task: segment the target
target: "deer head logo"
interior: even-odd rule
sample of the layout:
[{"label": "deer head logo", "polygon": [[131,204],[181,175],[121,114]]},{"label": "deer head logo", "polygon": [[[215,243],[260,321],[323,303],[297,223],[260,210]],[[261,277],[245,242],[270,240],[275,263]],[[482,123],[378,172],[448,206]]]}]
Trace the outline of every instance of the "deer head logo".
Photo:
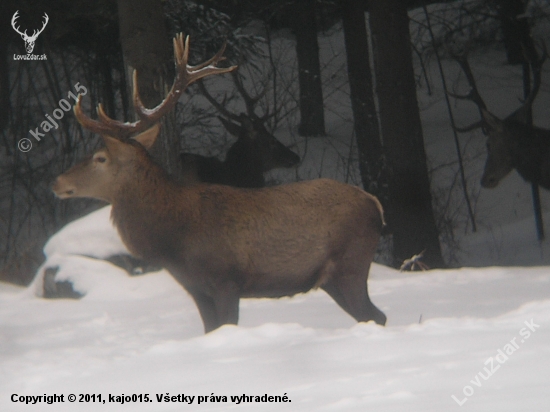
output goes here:
[{"label": "deer head logo", "polygon": [[49,20],[48,14],[44,13],[44,20],[42,28],[39,30],[34,30],[31,36],[27,35],[27,29],[23,32],[20,31],[18,26],[16,26],[16,21],[18,17],[18,10],[13,15],[11,23],[14,30],[19,34],[20,34],[25,43],[25,47],[27,52],[27,54],[31,54],[34,48],[36,39],[42,32],[45,28]]}]

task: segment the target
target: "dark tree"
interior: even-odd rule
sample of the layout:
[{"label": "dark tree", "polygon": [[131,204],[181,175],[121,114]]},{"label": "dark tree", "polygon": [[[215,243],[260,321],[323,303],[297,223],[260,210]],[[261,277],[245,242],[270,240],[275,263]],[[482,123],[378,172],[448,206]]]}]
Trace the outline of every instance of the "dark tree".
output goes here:
[{"label": "dark tree", "polygon": [[125,59],[128,65],[139,71],[139,78],[140,94],[145,105],[150,107],[159,104],[162,98],[162,92],[155,83],[166,74],[168,65],[172,58],[172,52],[170,46],[170,38],[166,28],[165,18],[163,13],[162,4],[159,0],[141,0],[137,1],[123,0],[118,0],[118,8],[120,32],[120,39]]},{"label": "dark tree", "polygon": [[[146,107],[152,108],[161,102],[165,94],[165,84],[171,84],[170,70],[173,64],[170,36],[168,32],[161,0],[117,0],[120,31],[120,41],[125,61],[130,70],[136,69],[139,75],[138,80],[140,95]],[[164,120],[163,135],[152,152],[161,162],[171,174],[179,169],[179,143],[177,135],[174,131],[174,119],[169,116]]]},{"label": "dark tree", "polygon": [[299,76],[298,75],[300,92],[299,97],[299,104],[301,119],[298,131],[301,136],[319,136],[325,134],[324,108],[323,99],[319,58],[319,49],[317,36],[316,9],[317,0],[300,0],[295,3],[289,13],[291,23],[296,39],[296,48]]},{"label": "dark tree", "polygon": [[422,130],[418,106],[410,40],[409,23],[406,4],[401,0],[370,1],[370,23],[373,39],[378,101],[380,110],[380,118],[384,147],[388,159],[389,173],[389,204],[387,208],[387,218],[390,230],[393,234],[394,256],[399,262],[425,250],[424,260],[431,268],[444,266],[434,217]]},{"label": "dark tree", "polygon": [[369,41],[366,26],[363,0],[343,0],[342,5],[342,15],[351,100],[354,119],[354,128],[359,154],[359,164],[362,181],[365,190],[379,197],[383,204],[385,204],[384,182],[385,178],[381,141],[374,97],[369,50]]},{"label": "dark tree", "polygon": [[521,64],[536,60],[536,52],[534,43],[531,37],[529,23],[527,18],[517,18],[525,12],[526,3],[521,0],[502,0],[497,2],[497,8],[500,18],[503,37],[503,41],[506,51],[508,63],[513,64]]},{"label": "dark tree", "polygon": [[[326,12],[320,6],[321,2],[317,0],[293,0],[286,2],[274,0],[240,1],[200,0],[204,4],[231,15],[232,23],[235,27],[242,27],[252,20],[259,19],[265,22],[269,29],[291,28],[296,37],[296,49],[299,78],[299,101],[300,117],[299,134],[303,136],[317,136],[325,134],[324,109],[317,33],[319,29],[317,22],[319,14]],[[331,1],[322,3],[322,7],[331,7]]]}]

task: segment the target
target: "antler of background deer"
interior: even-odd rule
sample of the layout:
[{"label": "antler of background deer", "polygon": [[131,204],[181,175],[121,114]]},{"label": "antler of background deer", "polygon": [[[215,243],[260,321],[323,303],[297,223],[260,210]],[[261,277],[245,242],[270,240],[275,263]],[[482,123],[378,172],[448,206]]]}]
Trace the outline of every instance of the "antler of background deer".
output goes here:
[{"label": "antler of background deer", "polygon": [[94,132],[122,139],[143,131],[159,121],[163,116],[173,108],[181,95],[190,84],[210,75],[232,72],[238,66],[233,66],[226,68],[217,68],[217,64],[224,59],[225,43],[215,56],[203,63],[193,66],[188,66],[189,46],[189,35],[183,41],[183,34],[179,33],[173,40],[174,53],[176,70],[176,77],[167,96],[159,105],[152,109],[147,109],[143,104],[139,95],[137,71],[133,71],[133,104],[139,119],[134,122],[125,122],[114,120],[107,116],[101,104],[99,104],[97,110],[99,120],[91,119],[83,113],[81,106],[81,97],[80,94],[74,107],[75,114],[79,122],[86,128]]},{"label": "antler of background deer", "polygon": [[265,116],[259,117],[255,112],[255,108],[259,100],[265,95],[267,91],[267,87],[264,87],[263,91],[256,97],[252,98],[245,89],[239,76],[236,72],[231,73],[231,74],[238,91],[243,98],[247,110],[247,114],[251,117],[264,123],[270,115],[268,110],[264,115]]},{"label": "antler of background deer", "polygon": [[240,78],[236,73],[232,71],[233,81],[246,106],[247,114],[243,112],[238,115],[227,109],[227,104],[229,100],[225,94],[221,102],[211,95],[202,81],[198,82],[201,93],[220,114],[219,119],[227,131],[237,138],[225,155],[225,160],[221,161],[215,157],[207,157],[191,153],[181,153],[182,165],[182,181],[191,184],[199,182],[229,185],[239,187],[253,188],[264,187],[265,183],[264,173],[272,169],[293,167],[299,164],[301,158],[290,149],[276,139],[265,127],[264,123],[270,115],[268,110],[264,116],[260,117],[255,113],[254,109],[258,101],[265,93],[266,88],[256,97],[252,98],[245,89]]},{"label": "antler of background deer", "polygon": [[[453,54],[453,58],[457,61],[465,75],[470,87],[469,93],[465,95],[460,95],[448,92],[450,93],[448,94],[457,99],[473,101],[478,107],[482,119],[482,110],[487,110],[487,106],[480,94],[470,66],[466,54]],[[456,131],[463,133],[474,130],[483,126],[484,124],[483,120],[479,120],[466,127],[455,127]]]},{"label": "antler of background deer", "polygon": [[233,113],[226,109],[226,105],[227,97],[225,95],[222,103],[218,102],[208,91],[202,80],[197,82],[197,83],[202,94],[217,111],[224,116],[235,121],[239,122],[242,120],[240,116]]},{"label": "antler of background deer", "polygon": [[[453,58],[457,61],[465,75],[470,87],[470,92],[465,95],[461,95],[450,93],[448,94],[457,99],[469,100],[475,103],[478,107],[482,119],[483,119],[482,110],[488,111],[487,106],[478,90],[474,76],[468,61],[466,54],[452,54]],[[543,65],[548,56],[547,49],[543,41],[542,51],[542,56],[537,59],[531,59],[530,63],[533,75],[533,86],[530,93],[522,103],[521,107],[508,117],[515,117],[517,120],[522,113],[532,105],[540,89],[542,72]],[[462,133],[471,131],[484,126],[485,124],[484,120],[479,120],[466,127],[456,127],[457,131]]]},{"label": "antler of background deer", "polygon": [[542,78],[542,68],[548,56],[548,54],[545,42],[542,42],[542,54],[540,58],[532,58],[530,61],[533,78],[533,85],[531,90],[529,94],[522,103],[522,106],[513,113],[512,116],[516,117],[526,109],[531,107],[540,89]]},{"label": "antler of background deer", "polygon": [[[251,97],[244,87],[238,73],[234,71],[235,72],[231,72],[232,78],[237,90],[241,96],[245,105],[248,118],[253,121],[265,122],[271,115],[268,110],[261,118],[255,113],[255,109],[258,102],[267,92],[267,87],[256,97]],[[236,114],[229,111],[226,107],[227,98],[225,96],[222,103],[218,102],[208,91],[203,81],[199,81],[198,83],[200,90],[203,95],[212,105],[218,112],[229,119],[242,123],[246,121],[245,116]]]}]

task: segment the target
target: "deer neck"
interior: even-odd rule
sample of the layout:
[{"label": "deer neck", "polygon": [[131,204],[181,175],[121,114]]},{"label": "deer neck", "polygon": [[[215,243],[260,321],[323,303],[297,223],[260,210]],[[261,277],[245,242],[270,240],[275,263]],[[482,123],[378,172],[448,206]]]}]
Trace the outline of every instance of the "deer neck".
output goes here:
[{"label": "deer neck", "polygon": [[265,186],[263,163],[259,155],[260,150],[251,143],[242,138],[234,144],[228,152],[224,163],[226,170],[226,177],[229,185],[238,187],[249,188],[259,188]]},{"label": "deer neck", "polygon": [[550,146],[545,142],[550,138],[550,134],[541,129],[534,127],[530,130],[524,126],[522,134],[518,134],[519,138],[514,139],[515,167],[519,174],[527,181],[536,183],[545,188],[550,190],[550,167],[548,163],[550,160]]},{"label": "deer neck", "polygon": [[162,265],[165,261],[165,255],[169,252],[166,247],[178,227],[184,226],[187,218],[187,214],[192,212],[190,205],[185,199],[192,197],[191,190],[181,186],[174,180],[159,166],[150,160],[148,165],[138,164],[132,170],[132,178],[119,187],[117,193],[113,196],[111,218],[128,250],[134,255]]}]

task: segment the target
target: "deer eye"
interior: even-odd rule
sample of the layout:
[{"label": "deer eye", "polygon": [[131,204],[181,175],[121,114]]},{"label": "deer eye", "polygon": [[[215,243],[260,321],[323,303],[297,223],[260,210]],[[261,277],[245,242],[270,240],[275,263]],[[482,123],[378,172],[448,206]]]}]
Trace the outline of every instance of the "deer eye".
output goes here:
[{"label": "deer eye", "polygon": [[100,163],[104,163],[106,162],[106,158],[103,156],[96,156],[95,159],[95,161]]}]

